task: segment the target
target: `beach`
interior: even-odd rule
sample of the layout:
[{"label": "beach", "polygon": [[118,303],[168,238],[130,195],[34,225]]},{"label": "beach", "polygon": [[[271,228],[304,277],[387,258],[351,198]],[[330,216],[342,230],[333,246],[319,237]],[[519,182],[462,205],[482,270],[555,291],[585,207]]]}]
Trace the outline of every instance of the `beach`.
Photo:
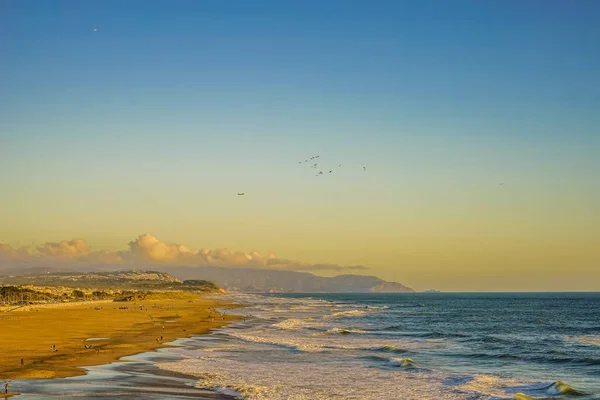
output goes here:
[{"label": "beach", "polygon": [[[143,327],[131,321],[129,329],[96,330],[84,333],[87,338],[112,337],[108,340],[77,341],[80,346],[91,343],[115,354],[103,360],[91,358],[85,369],[70,370],[68,378],[42,379],[16,379],[11,388],[24,400],[47,400],[53,398],[175,400],[203,399],[290,400],[318,399],[378,400],[384,398],[446,400],[483,399],[505,400],[555,398],[576,395],[583,400],[600,400],[596,338],[599,294],[278,294],[266,295],[231,293],[217,299],[197,299],[191,309],[200,322],[195,328],[184,324],[189,300],[144,301],[144,307],[157,306],[152,317],[166,324]],[[136,316],[142,310],[131,310],[131,304],[103,302],[91,308],[110,306],[115,319],[121,311]],[[121,357],[119,343],[130,344],[131,327],[135,327],[143,346],[126,348],[128,356]],[[576,310],[574,317],[581,323],[576,327],[564,320],[551,318],[568,310]],[[170,332],[171,316],[181,315],[180,327]],[[56,371],[61,372],[59,360],[46,357],[42,364],[54,363]],[[83,364],[71,353],[70,368]],[[69,316],[86,310],[85,305],[76,305]],[[186,334],[193,330],[203,333],[209,329],[208,320],[213,324],[209,334]],[[162,333],[165,344],[157,343],[155,338]],[[124,304],[129,304],[130,310],[118,310]],[[41,311],[22,312],[28,316]]]},{"label": "beach", "polygon": [[59,378],[86,374],[85,370],[79,367],[107,364],[127,355],[132,355],[156,349],[173,340],[206,333],[211,329],[223,326],[236,317],[219,314],[214,308],[237,307],[228,302],[187,293],[174,293],[169,295],[162,294],[135,302],[121,302],[105,301],[35,305],[8,312],[4,309],[0,314],[0,381],[19,379]]}]

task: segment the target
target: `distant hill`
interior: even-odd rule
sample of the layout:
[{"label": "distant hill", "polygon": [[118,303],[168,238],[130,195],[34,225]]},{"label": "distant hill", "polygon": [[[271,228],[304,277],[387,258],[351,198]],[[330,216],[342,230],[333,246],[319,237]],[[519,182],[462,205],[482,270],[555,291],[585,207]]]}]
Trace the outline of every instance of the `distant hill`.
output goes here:
[{"label": "distant hill", "polygon": [[165,272],[167,271],[172,275],[181,279],[205,279],[214,282],[227,290],[234,290],[248,292],[321,292],[344,293],[375,292],[414,292],[413,289],[396,282],[388,282],[374,276],[350,275],[341,275],[334,277],[322,277],[304,272],[258,269],[211,267],[192,267],[156,266],[155,269]]},{"label": "distant hill", "polygon": [[93,272],[64,272],[5,277],[0,277],[0,284],[13,285],[58,286],[82,289],[90,288],[99,289],[157,290],[178,290],[212,292],[223,290],[213,283],[205,280],[198,280],[182,281],[165,272],[131,270],[133,271]]},{"label": "distant hill", "polygon": [[[127,287],[132,288],[170,290],[186,285],[185,280],[203,280],[210,281],[227,290],[261,293],[268,292],[303,293],[329,292],[336,293],[393,292],[415,292],[412,288],[396,282],[388,282],[374,276],[352,275],[341,275],[333,277],[323,277],[304,272],[261,269],[200,266],[192,267],[149,264],[139,268],[149,268],[153,271],[135,271],[125,270],[128,266],[98,264],[85,266],[33,267],[19,270],[13,269],[6,269],[0,272],[11,277],[0,278],[0,283],[23,285],[29,284],[44,285],[61,285],[71,287],[78,287],[119,288]],[[71,272],[74,268],[78,268],[78,272]],[[116,271],[120,266],[124,270]],[[79,272],[85,269],[87,273]],[[30,280],[35,278],[35,284]]]}]

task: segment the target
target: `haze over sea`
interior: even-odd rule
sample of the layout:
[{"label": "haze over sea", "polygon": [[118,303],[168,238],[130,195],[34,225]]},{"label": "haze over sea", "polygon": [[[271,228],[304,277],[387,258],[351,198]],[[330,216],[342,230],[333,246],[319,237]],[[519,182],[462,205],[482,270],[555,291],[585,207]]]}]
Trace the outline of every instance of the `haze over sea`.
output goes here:
[{"label": "haze over sea", "polygon": [[245,321],[193,340],[181,352],[186,359],[159,364],[163,369],[195,375],[199,378],[197,386],[232,394],[237,393],[248,399],[511,399],[519,392],[537,399],[559,399],[574,396],[583,399],[600,399],[600,293],[403,293],[399,294],[316,294],[232,295],[236,300],[248,303],[249,307],[233,311],[248,316]]}]

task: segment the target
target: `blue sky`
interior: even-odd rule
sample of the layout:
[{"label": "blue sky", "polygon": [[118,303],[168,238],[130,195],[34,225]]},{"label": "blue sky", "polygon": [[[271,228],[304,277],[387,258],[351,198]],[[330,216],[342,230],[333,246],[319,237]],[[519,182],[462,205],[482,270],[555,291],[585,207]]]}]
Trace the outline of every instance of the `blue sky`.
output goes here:
[{"label": "blue sky", "polygon": [[[412,221],[412,228],[428,226],[429,243],[475,227],[443,228],[452,221],[474,218],[468,212],[480,208],[480,218],[489,219],[495,234],[514,237],[523,218],[531,218],[529,236],[548,231],[549,226],[562,226],[555,235],[582,230],[584,236],[598,231],[594,217],[599,198],[600,142],[600,3],[593,1],[63,1],[6,1],[0,5],[0,164],[0,184],[9,190],[0,202],[4,221],[0,241],[19,242],[66,239],[81,234],[96,244],[111,247],[147,231],[180,243],[268,248],[333,262],[338,255],[367,239],[363,236],[341,239],[308,240],[309,223],[326,231],[378,232],[377,227],[386,225],[381,241],[389,244],[409,235],[400,221]],[[297,161],[318,153],[323,161],[355,168],[326,183],[298,167]],[[373,266],[395,278],[396,255],[381,256],[380,248]],[[249,221],[280,233],[251,237],[253,231],[239,228],[239,221]],[[256,194],[241,208],[228,194],[240,191]],[[360,263],[368,263],[370,250],[361,248]],[[513,192],[498,192],[498,183],[506,182]],[[361,165],[369,165],[370,175],[357,175]],[[214,234],[197,234],[199,225]],[[350,254],[340,261],[354,263]]]}]

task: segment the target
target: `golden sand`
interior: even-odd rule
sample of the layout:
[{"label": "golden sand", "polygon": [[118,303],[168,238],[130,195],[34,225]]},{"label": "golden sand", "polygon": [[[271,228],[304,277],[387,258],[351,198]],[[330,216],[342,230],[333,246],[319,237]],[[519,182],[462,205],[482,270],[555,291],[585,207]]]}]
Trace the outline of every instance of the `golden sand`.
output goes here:
[{"label": "golden sand", "polygon": [[[104,301],[74,304],[45,306],[32,306],[25,309],[8,312],[0,312],[0,380],[24,378],[51,378],[81,375],[86,372],[79,367],[106,364],[127,355],[131,355],[161,347],[166,342],[196,334],[208,333],[209,329],[222,326],[235,317],[222,316],[215,311],[215,307],[235,307],[235,305],[204,298],[188,293],[178,293],[170,295],[157,295],[152,299],[147,299],[136,302],[120,302]],[[98,340],[87,340],[91,338],[109,338]]]}]

